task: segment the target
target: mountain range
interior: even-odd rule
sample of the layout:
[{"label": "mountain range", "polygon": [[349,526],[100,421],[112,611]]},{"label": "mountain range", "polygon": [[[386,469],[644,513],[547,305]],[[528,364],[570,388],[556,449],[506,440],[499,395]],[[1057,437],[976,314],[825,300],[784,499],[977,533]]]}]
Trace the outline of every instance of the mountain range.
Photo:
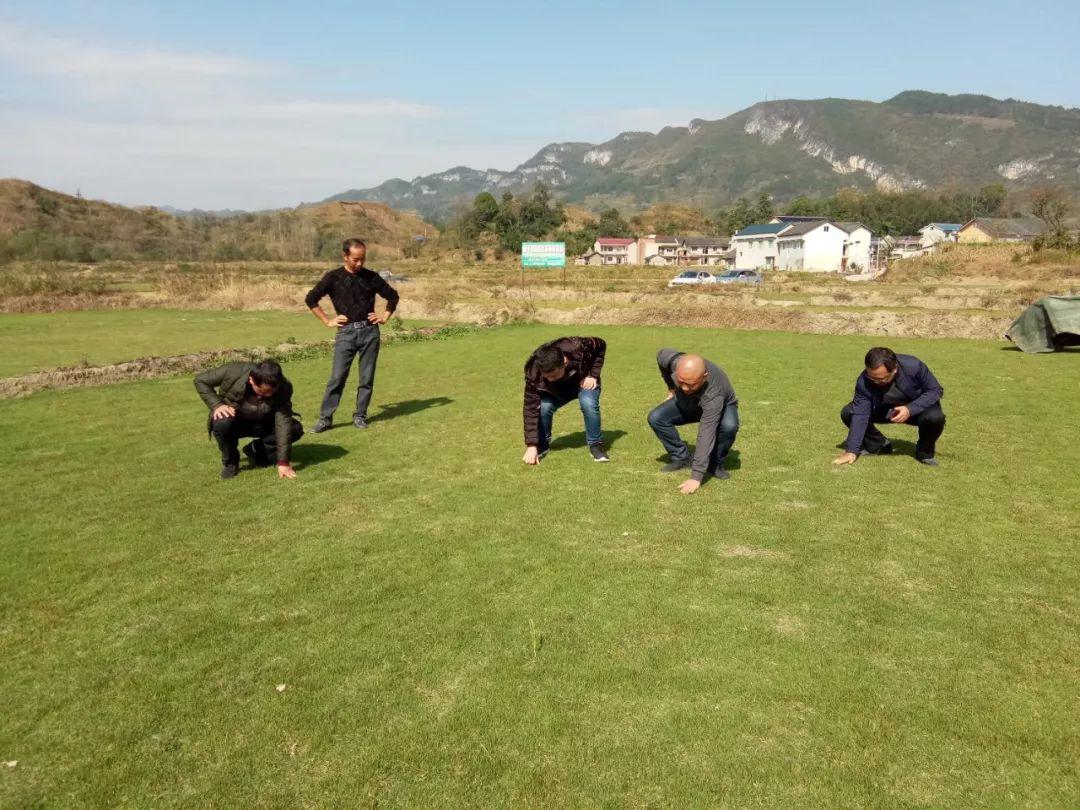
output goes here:
[{"label": "mountain range", "polygon": [[524,163],[509,171],[459,166],[411,180],[391,179],[373,188],[349,190],[323,201],[376,201],[398,209],[412,209],[431,221],[446,220],[461,203],[484,191],[522,193],[543,180],[559,199],[595,210],[610,205],[632,212],[657,202],[676,201],[710,210],[765,192],[781,202],[800,195],[827,195],[845,187],[893,191],[909,189],[974,189],[994,182],[1016,191],[1048,183],[1080,192],[1080,110],[979,95],[948,95],[908,90],[882,103],[840,99],[767,101],[715,121],[696,119],[683,127],[666,127],[657,133],[626,131],[603,143],[566,142],[549,144]]}]

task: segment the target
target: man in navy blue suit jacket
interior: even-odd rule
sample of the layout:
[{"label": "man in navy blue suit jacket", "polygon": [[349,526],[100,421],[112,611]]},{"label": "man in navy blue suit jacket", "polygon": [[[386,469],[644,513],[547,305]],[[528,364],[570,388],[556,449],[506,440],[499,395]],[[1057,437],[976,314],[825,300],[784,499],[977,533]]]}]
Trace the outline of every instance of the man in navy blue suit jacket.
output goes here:
[{"label": "man in navy blue suit jacket", "polygon": [[919,432],[916,448],[916,460],[929,466],[936,466],[935,445],[945,426],[945,416],[940,406],[943,389],[925,363],[911,355],[898,355],[888,348],[878,347],[870,350],[865,357],[865,368],[856,381],[853,401],[841,410],[841,420],[849,428],[844,453],[835,460],[835,464],[852,464],[860,455],[875,455],[892,453],[892,447],[887,438],[876,428],[875,424],[904,423],[917,427]]}]

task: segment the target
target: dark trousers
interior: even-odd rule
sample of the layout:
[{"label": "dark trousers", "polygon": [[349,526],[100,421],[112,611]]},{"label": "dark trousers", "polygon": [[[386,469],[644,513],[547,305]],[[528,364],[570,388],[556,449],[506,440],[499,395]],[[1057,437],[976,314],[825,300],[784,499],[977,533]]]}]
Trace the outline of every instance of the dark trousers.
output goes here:
[{"label": "dark trousers", "polygon": [[[939,404],[935,404],[903,423],[918,428],[918,438],[916,449],[916,458],[931,458],[935,456],[936,442],[944,430],[946,418]],[[888,443],[888,439],[876,428],[875,424],[892,424],[888,418],[888,412],[895,406],[885,405],[873,411],[863,442],[863,449],[872,454],[880,452]],[[840,416],[843,423],[850,429],[853,413],[853,403],[849,403],[842,410]]]},{"label": "dark trousers", "polygon": [[[235,417],[216,419],[211,420],[211,432],[218,444],[224,465],[235,466],[239,464],[239,438],[254,437],[253,445],[257,457],[268,462],[276,455],[277,443],[275,432],[274,418],[271,414],[266,420],[256,421]],[[303,435],[303,427],[298,420],[292,419],[292,443],[298,441]]]},{"label": "dark trousers", "polygon": [[337,409],[350,372],[353,359],[359,353],[359,379],[354,417],[366,418],[371,398],[380,344],[380,332],[378,326],[367,324],[349,324],[339,329],[335,338],[332,371],[325,390],[319,418],[330,421]]},{"label": "dark trousers", "polygon": [[[672,398],[655,407],[648,415],[648,422],[673,461],[689,458],[689,448],[679,435],[677,426],[700,422],[701,414],[700,408],[690,412],[684,412],[678,405],[676,399]],[[710,461],[710,468],[722,468],[739,430],[739,419],[737,405],[727,405],[724,410],[718,426],[714,448]]]}]

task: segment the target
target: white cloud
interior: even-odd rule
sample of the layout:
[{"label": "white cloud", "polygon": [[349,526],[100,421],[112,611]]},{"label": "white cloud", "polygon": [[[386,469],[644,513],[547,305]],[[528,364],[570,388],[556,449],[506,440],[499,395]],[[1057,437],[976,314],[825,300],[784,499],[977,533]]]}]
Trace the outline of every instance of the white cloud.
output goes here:
[{"label": "white cloud", "polygon": [[[428,146],[445,136],[441,108],[413,101],[390,98],[318,98],[285,65],[257,63],[233,57],[145,47],[107,47],[15,28],[0,23],[0,66],[10,75],[32,76],[58,92],[26,94],[15,81],[4,88],[14,103],[0,106],[0,176],[17,176],[63,190],[81,189],[87,194],[128,204],[158,203],[192,207],[252,208],[293,205],[359,186],[376,185],[394,174],[407,175],[442,167],[443,153]],[[464,147],[456,152],[473,159],[481,150]]]},{"label": "white cloud", "polygon": [[197,89],[212,81],[243,79],[267,75],[273,72],[270,66],[234,57],[151,48],[129,49],[106,48],[95,43],[46,35],[0,23],[0,58],[24,73],[63,78],[99,94],[112,94],[138,89],[170,90]]},{"label": "white cloud", "polygon": [[7,61],[16,71],[56,79],[84,92],[89,101],[120,104],[120,110],[137,111],[140,117],[159,115],[162,120],[244,119],[295,120],[318,118],[430,118],[442,114],[438,107],[399,99],[352,99],[276,98],[277,88],[288,80],[286,67],[228,56],[151,48],[113,48],[37,33],[0,23],[0,61]]},{"label": "white cloud", "polygon": [[394,176],[407,178],[442,170],[454,164],[514,166],[530,151],[526,145],[510,143],[479,143],[446,135],[442,122],[416,121],[405,129],[390,122],[374,122],[361,128],[329,125],[312,126],[310,120],[285,120],[263,127],[245,120],[102,122],[76,117],[0,110],[0,177],[19,177],[72,194],[78,188],[87,196],[130,205],[167,204],[185,208],[235,208],[254,209],[293,206],[303,201],[315,201],[350,188],[374,186]]},{"label": "white cloud", "polygon": [[332,120],[346,118],[432,118],[442,115],[442,110],[438,107],[394,99],[374,99],[376,100],[334,101],[300,100],[259,104],[220,110],[217,114],[227,117],[262,119],[302,120],[321,119]]}]

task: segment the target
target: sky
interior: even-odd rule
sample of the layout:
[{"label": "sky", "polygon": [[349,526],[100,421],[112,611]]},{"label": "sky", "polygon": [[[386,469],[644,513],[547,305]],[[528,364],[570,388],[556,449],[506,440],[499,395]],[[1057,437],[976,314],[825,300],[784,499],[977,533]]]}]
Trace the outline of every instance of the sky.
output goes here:
[{"label": "sky", "polygon": [[717,119],[766,99],[838,97],[882,101],[905,89],[978,93],[1070,107],[1080,107],[1080,2],[982,2],[969,8],[941,2],[633,2],[381,2],[89,2],[4,0],[0,5],[0,177],[16,177],[69,193],[131,205],[150,204],[202,209],[287,207],[398,177],[407,179],[461,165],[509,170],[554,141],[605,141],[622,131],[684,125],[693,118]]}]

